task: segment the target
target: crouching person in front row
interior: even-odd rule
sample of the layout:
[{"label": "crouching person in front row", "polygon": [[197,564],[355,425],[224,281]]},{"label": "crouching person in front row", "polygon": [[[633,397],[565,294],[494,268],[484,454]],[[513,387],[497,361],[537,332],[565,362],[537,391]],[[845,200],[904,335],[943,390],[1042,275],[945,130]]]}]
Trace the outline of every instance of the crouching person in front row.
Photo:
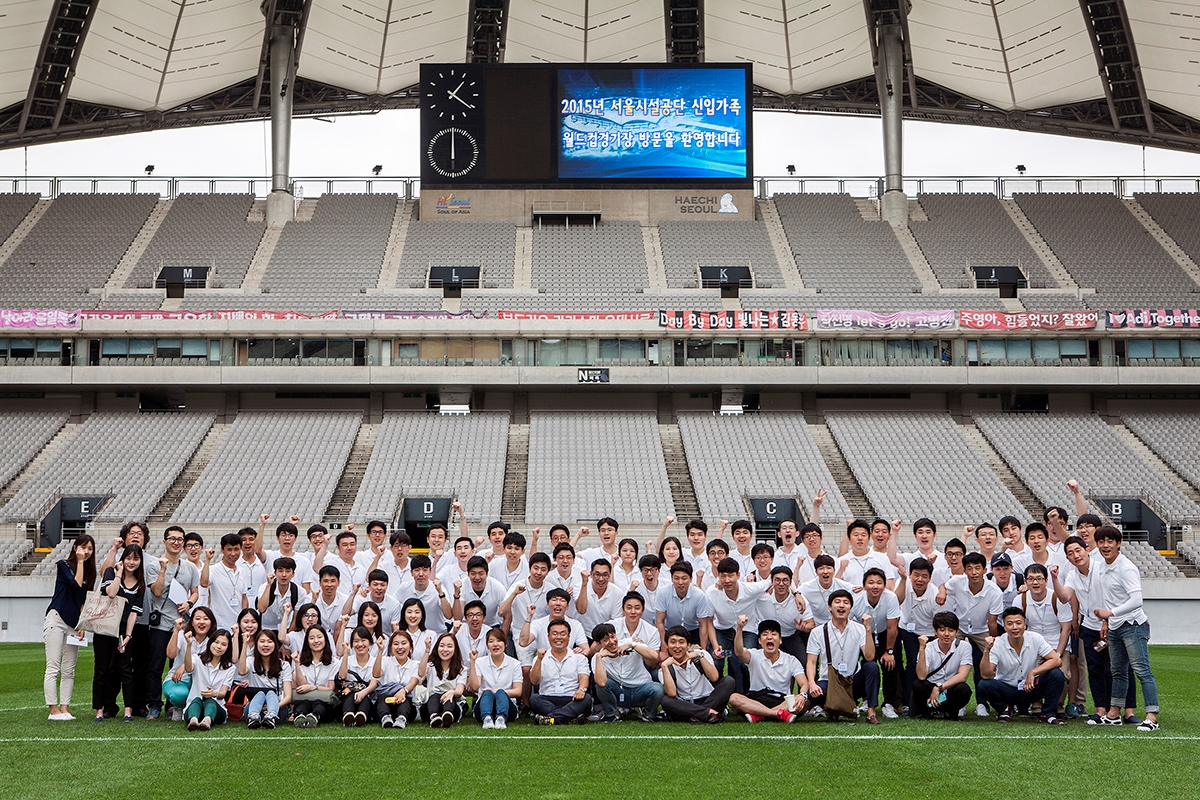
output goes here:
[{"label": "crouching person in front row", "polygon": [[[747,615],[739,615],[733,641],[734,653],[747,667],[749,689],[746,694],[732,694],[729,705],[746,716],[751,723],[773,718],[791,724],[804,710],[807,698],[805,673],[798,659],[781,650],[781,627],[776,620],[766,619],[759,621],[758,640],[761,649],[747,649],[743,643],[742,632],[748,621]],[[793,682],[800,688],[793,693]]]},{"label": "crouching person in front row", "polygon": [[664,711],[672,720],[696,723],[720,723],[725,717],[725,709],[734,691],[735,681],[734,677],[720,675],[710,654],[696,645],[690,645],[687,630],[680,625],[666,630],[666,646],[667,658],[661,662],[664,695],[661,701]]},{"label": "crouching person in front row", "polygon": [[916,680],[912,691],[914,716],[930,719],[936,713],[942,714],[945,719],[958,720],[961,712],[969,703],[972,692],[968,681],[972,667],[972,651],[968,640],[957,640],[959,621],[957,615],[951,612],[938,612],[932,619],[935,637],[931,642],[928,636],[919,636],[916,666]]},{"label": "crouching person in front row", "polygon": [[530,698],[530,705],[540,726],[584,721],[591,712],[593,702],[588,690],[590,676],[587,657],[568,648],[572,631],[566,620],[558,619],[549,623],[546,634],[551,650],[539,649],[530,672],[530,680],[538,689]]},{"label": "crouching person in front row", "polygon": [[1019,607],[1009,607],[1001,613],[1005,635],[997,638],[987,637],[980,668],[982,678],[978,687],[978,701],[993,704],[998,710],[997,721],[1010,723],[1016,711],[1027,711],[1031,704],[1040,701],[1047,712],[1041,716],[1041,721],[1055,725],[1065,724],[1062,719],[1054,715],[1065,685],[1065,677],[1061,670],[1061,660],[1055,648],[1038,633],[1027,631],[1024,612]]},{"label": "crouching person in front row", "polygon": [[[839,716],[856,717],[857,713],[853,702],[863,699],[867,707],[867,723],[878,724],[877,709],[880,684],[880,672],[875,660],[875,638],[866,634],[872,624],[870,616],[864,614],[860,623],[849,618],[854,603],[852,593],[841,588],[830,593],[828,603],[831,619],[813,630],[808,641],[806,674],[811,702],[817,706],[822,706],[831,720]],[[831,668],[847,682],[844,692],[840,687],[830,692]]]}]

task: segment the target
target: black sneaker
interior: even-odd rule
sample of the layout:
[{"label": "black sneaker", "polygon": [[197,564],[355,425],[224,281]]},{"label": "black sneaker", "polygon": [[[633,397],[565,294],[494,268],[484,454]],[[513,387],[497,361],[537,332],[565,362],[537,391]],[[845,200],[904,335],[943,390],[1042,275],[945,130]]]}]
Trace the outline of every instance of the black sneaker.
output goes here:
[{"label": "black sneaker", "polygon": [[250,715],[247,719],[247,727],[252,730],[257,729],[262,725],[262,715]]},{"label": "black sneaker", "polygon": [[276,726],[278,722],[278,717],[276,714],[268,712],[262,718],[262,727],[269,730],[273,730]]}]

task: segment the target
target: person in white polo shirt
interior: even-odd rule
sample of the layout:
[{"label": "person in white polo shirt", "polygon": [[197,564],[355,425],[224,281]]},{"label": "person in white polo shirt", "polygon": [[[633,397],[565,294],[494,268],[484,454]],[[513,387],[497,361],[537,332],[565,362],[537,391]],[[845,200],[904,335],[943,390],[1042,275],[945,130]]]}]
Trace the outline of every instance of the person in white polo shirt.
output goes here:
[{"label": "person in white polo shirt", "polygon": [[666,660],[661,661],[664,695],[661,701],[664,712],[673,720],[700,723],[718,723],[724,720],[726,707],[735,689],[734,679],[729,676],[722,677],[717,670],[711,654],[689,643],[686,629],[676,626],[667,630]]},{"label": "person in white polo shirt", "polygon": [[982,554],[974,552],[962,556],[962,568],[965,574],[952,577],[940,588],[936,598],[938,605],[946,605],[946,610],[952,610],[959,616],[961,628],[960,634],[971,642],[975,675],[977,705],[976,714],[981,717],[988,716],[988,708],[979,691],[980,667],[986,638],[997,636],[999,632],[998,620],[1003,607],[1001,590],[994,584],[985,580],[986,560]]},{"label": "person in white polo shirt", "polygon": [[818,627],[811,633],[808,644],[806,675],[810,700],[814,705],[823,706],[826,698],[830,667],[853,681],[852,693],[856,700],[863,699],[867,701],[867,724],[879,724],[876,708],[878,703],[880,672],[875,660],[876,652],[874,637],[868,635],[867,629],[873,624],[870,615],[864,615],[860,622],[849,618],[855,601],[850,591],[838,589],[829,594],[828,605],[831,620]]},{"label": "person in white polo shirt", "polygon": [[804,710],[807,699],[807,683],[801,663],[796,658],[780,650],[781,634],[779,623],[774,620],[762,620],[759,624],[759,649],[745,648],[741,635],[749,620],[744,614],[738,620],[734,642],[734,653],[747,665],[749,689],[745,694],[735,693],[730,697],[730,705],[753,723],[773,718],[786,723],[794,722]]},{"label": "person in white polo shirt", "polygon": [[918,638],[919,648],[916,664],[916,680],[912,690],[913,700],[912,715],[930,719],[936,713],[941,713],[944,719],[957,721],[961,710],[965,708],[971,697],[971,688],[968,682],[972,665],[971,646],[964,640],[958,640],[959,620],[953,612],[940,612],[934,615],[932,624],[937,637],[932,639],[924,634]]},{"label": "person in white polo shirt", "polygon": [[[644,631],[638,631],[642,605],[641,596],[634,593],[625,596],[624,605],[635,619],[634,632],[631,636],[624,618],[596,625],[591,634],[597,650],[592,660],[592,669],[597,692],[603,705],[605,722],[619,721],[621,708],[639,708],[642,721],[652,721],[663,696],[663,686],[652,679],[649,670],[659,668],[659,638],[656,630],[647,624]],[[643,639],[638,633],[653,636],[650,640]]]},{"label": "person in white polo shirt", "polygon": [[1039,634],[1026,630],[1025,613],[1019,607],[1008,607],[1002,614],[1005,635],[998,637],[987,636],[980,668],[982,680],[978,682],[977,697],[980,702],[990,704],[998,710],[997,722],[1010,722],[1017,711],[1027,711],[1032,704],[1040,701],[1046,711],[1041,717],[1041,721],[1054,725],[1066,724],[1055,712],[1065,686],[1065,678],[1061,670],[1061,660],[1056,649]]},{"label": "person in white polo shirt", "polygon": [[564,724],[586,720],[594,702],[588,692],[590,677],[587,657],[567,649],[571,639],[571,627],[564,619],[555,619],[549,623],[546,634],[551,648],[538,650],[530,672],[530,679],[538,688],[529,700],[538,725]]}]

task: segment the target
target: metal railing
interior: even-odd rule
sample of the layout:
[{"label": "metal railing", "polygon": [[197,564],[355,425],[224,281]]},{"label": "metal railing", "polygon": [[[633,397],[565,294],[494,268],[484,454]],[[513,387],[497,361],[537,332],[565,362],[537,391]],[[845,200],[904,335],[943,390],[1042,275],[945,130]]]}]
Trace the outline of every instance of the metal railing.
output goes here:
[{"label": "metal railing", "polygon": [[[905,191],[911,197],[924,193],[985,193],[1006,200],[1019,193],[1102,193],[1130,199],[1135,192],[1155,192],[1200,193],[1200,177],[1180,176],[912,176],[904,180]],[[150,193],[169,199],[184,194],[211,194],[222,193],[251,194],[260,199],[270,193],[271,178],[258,176],[205,176],[158,177],[148,176],[0,176],[0,194],[33,193],[50,200],[66,193],[100,194],[105,193],[125,194]],[[420,178],[413,176],[388,177],[360,176],[313,176],[292,178],[291,187],[295,198],[317,197],[325,193],[396,194],[406,201],[420,197]],[[864,198],[876,198],[883,192],[883,178],[879,176],[760,176],[753,179],[756,196],[763,199],[782,193],[839,193]]]}]

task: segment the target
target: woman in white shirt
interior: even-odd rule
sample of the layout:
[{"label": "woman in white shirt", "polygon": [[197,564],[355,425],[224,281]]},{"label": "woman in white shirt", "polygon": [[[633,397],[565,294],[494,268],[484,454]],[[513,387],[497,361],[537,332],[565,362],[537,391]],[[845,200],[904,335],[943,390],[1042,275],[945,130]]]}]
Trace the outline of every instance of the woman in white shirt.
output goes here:
[{"label": "woman in white shirt", "polygon": [[455,635],[446,631],[440,635],[423,657],[418,672],[429,692],[429,696],[424,705],[424,713],[432,728],[448,728],[461,718],[463,711],[462,698],[465,692],[468,675]]},{"label": "woman in white shirt", "polygon": [[190,633],[185,634],[184,670],[192,676],[186,715],[188,731],[210,730],[213,725],[226,722],[225,698],[235,677],[231,651],[232,639],[230,632],[223,629],[217,631],[208,643],[207,651],[196,660],[192,655],[194,635]]},{"label": "woman in white shirt", "polygon": [[340,683],[339,694],[342,700],[342,724],[347,727],[363,727],[367,723],[369,710],[371,706],[371,694],[379,683],[373,676],[372,640],[370,631],[366,627],[358,626],[351,633],[349,646],[342,654],[338,675]]},{"label": "woman in white shirt", "polygon": [[624,593],[635,589],[640,580],[640,572],[637,566],[639,551],[636,541],[631,538],[623,538],[618,545],[618,562],[613,568],[612,580],[615,586]]},{"label": "woman in white shirt", "polygon": [[[278,723],[280,708],[291,703],[294,669],[292,663],[283,659],[278,639],[273,631],[263,629],[257,634],[253,646],[244,648],[238,664],[238,674],[248,681],[248,692],[250,699],[245,710],[248,729],[260,728],[274,729]],[[247,655],[252,649],[253,655]]]},{"label": "woman in white shirt", "polygon": [[391,635],[387,656],[381,646],[375,661],[372,674],[378,684],[375,694],[375,709],[383,728],[405,728],[409,720],[417,718],[412,694],[418,683],[418,662],[412,658],[413,644],[411,636],[406,631],[399,631]]},{"label": "woman in white shirt", "polygon": [[297,728],[316,728],[321,718],[326,717],[333,697],[334,682],[339,666],[333,663],[332,652],[325,629],[318,624],[308,629],[296,672],[294,693],[296,697],[294,723]]},{"label": "woman in white shirt", "polygon": [[[303,650],[307,632],[310,628],[321,625],[321,617],[319,607],[312,603],[304,603],[297,609],[291,623],[291,627],[285,636],[282,632],[283,626],[281,625],[280,641],[286,651],[284,658],[293,658]],[[284,623],[288,622],[286,611],[284,617]]]},{"label": "woman in white shirt", "polygon": [[497,627],[489,630],[486,636],[486,645],[489,657],[480,659],[477,652],[471,652],[467,687],[476,695],[475,716],[481,719],[484,729],[506,729],[506,721],[516,710],[514,701],[522,695],[522,673],[520,663],[514,658],[505,654],[506,636],[501,628]]},{"label": "woman in white shirt", "polygon": [[411,658],[419,663],[423,660],[428,648],[427,641],[431,641],[426,625],[426,612],[423,602],[412,596],[403,602],[400,613],[400,622],[403,630],[408,633],[412,644],[412,651]]},{"label": "woman in white shirt", "polygon": [[187,706],[192,676],[184,669],[185,636],[190,632],[193,636],[193,654],[198,657],[206,652],[208,644],[216,631],[215,617],[206,606],[200,605],[193,608],[187,620],[181,617],[175,621],[175,636],[167,643],[166,654],[173,661],[168,679],[163,682],[163,691],[169,705],[173,710],[171,719],[182,722],[184,710]]}]

